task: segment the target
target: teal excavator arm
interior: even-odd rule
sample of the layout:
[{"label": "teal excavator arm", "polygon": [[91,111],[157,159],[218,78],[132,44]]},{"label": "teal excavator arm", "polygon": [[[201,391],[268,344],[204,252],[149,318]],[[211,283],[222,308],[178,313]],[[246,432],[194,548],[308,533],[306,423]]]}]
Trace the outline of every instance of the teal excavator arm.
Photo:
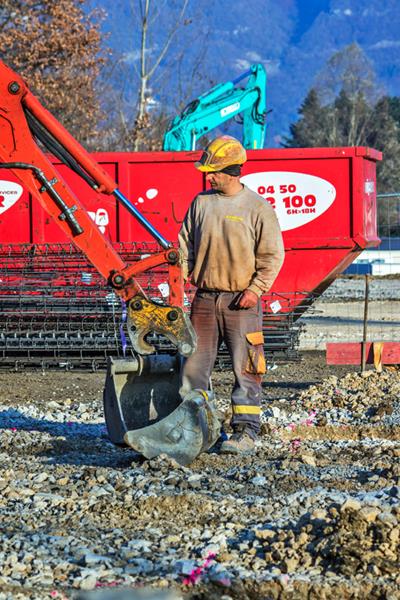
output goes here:
[{"label": "teal excavator arm", "polygon": [[[181,114],[175,117],[164,136],[163,145],[163,151],[185,151],[195,150],[197,140],[202,136],[238,114],[242,114],[243,124],[243,146],[248,149],[259,149],[263,147],[265,134],[266,102],[266,73],[264,67],[260,64],[254,64],[250,69],[234,80],[218,85],[188,104]],[[246,87],[238,87],[237,84],[248,77]]]}]

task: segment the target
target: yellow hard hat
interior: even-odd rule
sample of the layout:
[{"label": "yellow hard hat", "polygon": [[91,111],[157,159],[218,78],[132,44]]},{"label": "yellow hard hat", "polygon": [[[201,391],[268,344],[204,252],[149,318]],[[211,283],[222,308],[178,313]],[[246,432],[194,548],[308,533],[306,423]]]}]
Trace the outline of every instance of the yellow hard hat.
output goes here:
[{"label": "yellow hard hat", "polygon": [[195,163],[195,167],[202,172],[207,172],[220,171],[229,166],[234,165],[241,165],[245,163],[247,159],[246,150],[239,141],[235,138],[227,135],[223,135],[216,138],[209,143],[205,149],[199,161]]}]

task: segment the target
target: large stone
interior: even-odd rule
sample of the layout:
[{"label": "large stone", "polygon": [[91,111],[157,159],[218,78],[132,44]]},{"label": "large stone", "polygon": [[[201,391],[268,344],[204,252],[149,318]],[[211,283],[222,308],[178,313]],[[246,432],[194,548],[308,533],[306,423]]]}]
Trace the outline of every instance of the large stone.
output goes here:
[{"label": "large stone", "polygon": [[363,518],[365,521],[370,522],[374,522],[377,518],[380,513],[380,511],[377,507],[369,506],[364,506],[359,512],[359,516]]},{"label": "large stone", "polygon": [[342,512],[346,510],[351,510],[358,511],[361,509],[362,505],[360,501],[354,498],[350,497],[349,496],[342,504],[340,508],[341,513]]},{"label": "large stone", "polygon": [[396,517],[389,512],[385,511],[379,514],[377,518],[379,521],[390,526],[396,526],[398,521],[397,521]]},{"label": "large stone", "polygon": [[300,459],[303,463],[308,465],[311,466],[316,466],[316,459],[314,455],[308,453],[304,453],[300,455]]},{"label": "large stone", "polygon": [[258,539],[272,539],[276,535],[275,531],[268,529],[261,529],[255,531],[255,534]]},{"label": "large stone", "polygon": [[284,566],[287,573],[290,573],[295,571],[298,566],[298,560],[295,558],[289,558],[284,561]]}]

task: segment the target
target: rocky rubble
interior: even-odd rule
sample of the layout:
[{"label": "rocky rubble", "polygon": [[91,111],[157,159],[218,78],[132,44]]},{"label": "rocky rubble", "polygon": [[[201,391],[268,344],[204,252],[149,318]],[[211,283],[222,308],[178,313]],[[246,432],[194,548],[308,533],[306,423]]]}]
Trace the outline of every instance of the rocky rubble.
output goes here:
[{"label": "rocky rubble", "polygon": [[[275,369],[263,402],[263,431],[254,456],[238,457],[219,455],[215,450],[200,456],[190,467],[183,467],[164,455],[147,462],[131,450],[113,446],[106,437],[101,408],[102,375],[68,373],[0,374],[0,458],[0,521],[3,535],[0,550],[0,600],[45,600],[49,598],[84,600],[142,600],[144,594],[151,600],[225,600],[311,598],[365,598],[394,600],[399,597],[400,469],[399,411],[400,371],[392,369],[366,375],[321,367],[323,356],[307,361],[308,374],[304,385],[300,385],[305,371],[304,363]],[[215,389],[221,409],[227,409],[231,379],[223,372],[215,377]]]},{"label": "rocky rubble", "polygon": [[393,506],[388,510],[381,510],[376,506],[363,505],[360,501],[350,498],[339,505],[332,505],[325,509],[317,509],[310,513],[306,513],[296,522],[285,528],[273,528],[256,530],[255,535],[260,544],[265,559],[273,568],[275,573],[289,573],[300,570],[306,573],[310,570],[326,574],[353,577],[359,574],[365,575],[371,579],[386,575],[396,582],[400,569],[399,541],[400,531],[398,520],[400,509],[399,505]]},{"label": "rocky rubble", "polygon": [[299,402],[309,409],[317,406],[321,418],[325,418],[327,422],[333,423],[350,418],[354,424],[354,418],[359,423],[364,422],[373,423],[380,422],[385,416],[392,417],[385,420],[389,423],[400,423],[400,370],[388,367],[384,372],[378,373],[372,370],[362,373],[350,373],[341,379],[333,375],[327,378],[321,385],[311,387],[300,395]]}]

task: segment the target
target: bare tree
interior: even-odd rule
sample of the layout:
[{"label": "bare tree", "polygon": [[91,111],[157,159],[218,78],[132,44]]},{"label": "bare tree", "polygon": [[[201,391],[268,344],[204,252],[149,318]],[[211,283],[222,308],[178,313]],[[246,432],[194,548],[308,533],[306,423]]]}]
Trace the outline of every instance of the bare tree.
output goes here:
[{"label": "bare tree", "polygon": [[363,51],[355,42],[332,55],[315,79],[315,89],[322,106],[329,106],[329,111],[326,112],[327,142],[330,146],[342,144],[348,146],[359,145],[366,138],[368,130],[374,125],[371,121],[373,114],[371,109],[382,95],[382,91],[378,84],[374,70],[369,60]]},{"label": "bare tree", "polygon": [[97,145],[97,127],[102,117],[99,98],[96,88],[96,80],[104,60],[101,51],[100,23],[102,17],[100,13],[85,14],[82,8],[85,0],[2,0],[0,11],[0,46],[3,60],[23,76],[31,88],[39,97],[43,103],[66,127],[70,132],[89,148],[95,149]]},{"label": "bare tree", "polygon": [[[191,39],[195,36],[198,41],[205,34],[202,29],[204,14],[199,13],[200,9],[188,0],[132,0],[120,2],[115,10],[123,13],[126,20],[125,37],[121,36],[120,45],[125,50],[114,49],[113,54],[113,62],[109,66],[109,72],[102,80],[113,82],[112,89],[107,91],[106,98],[108,118],[107,131],[107,145],[110,149],[131,150],[149,150],[162,149],[162,135],[172,115],[192,99],[193,87],[191,77],[199,85],[202,79],[202,61],[198,55],[204,56],[206,44],[191,44]],[[186,73],[190,75],[182,86],[181,75],[182,64]]]},{"label": "bare tree", "polygon": [[149,26],[159,18],[160,3],[155,3],[154,0],[137,0],[140,10],[141,32],[140,59],[138,105],[135,127],[137,134],[134,139],[134,150],[138,150],[140,145],[142,132],[148,128],[149,117],[147,107],[150,92],[149,88],[151,80],[154,76],[156,71],[165,57],[180,26],[185,24],[185,14],[189,0],[183,0],[175,22],[171,27],[161,47],[154,51],[149,55],[148,40]]},{"label": "bare tree", "polygon": [[[395,191],[400,190],[400,130],[393,111],[394,102],[386,97],[379,97],[379,87],[374,88],[372,84],[375,80],[374,74],[361,67],[356,58],[360,56],[353,44],[334,56],[328,63],[326,79],[319,78],[319,86],[325,79],[327,88],[311,89],[300,108],[298,121],[290,126],[290,137],[286,138],[284,145],[288,147],[351,146],[369,146],[383,151],[383,161],[377,164],[377,173],[380,192]],[[330,102],[326,102],[327,97],[331,98],[334,90],[338,93]],[[337,72],[332,71],[332,65],[337,66]],[[325,103],[320,99],[325,97]]]},{"label": "bare tree", "polygon": [[362,95],[369,104],[374,104],[382,94],[382,90],[378,85],[375,72],[371,63],[361,48],[357,43],[353,43],[336,52],[332,55],[316,77],[314,85],[322,104],[332,103],[342,90],[350,99]]}]

